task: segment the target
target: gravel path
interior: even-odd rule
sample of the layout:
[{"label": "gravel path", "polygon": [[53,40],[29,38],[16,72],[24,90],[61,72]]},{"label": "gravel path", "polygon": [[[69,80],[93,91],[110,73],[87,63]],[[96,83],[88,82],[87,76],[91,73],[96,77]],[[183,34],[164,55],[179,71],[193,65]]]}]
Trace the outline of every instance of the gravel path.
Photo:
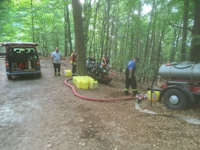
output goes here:
[{"label": "gravel path", "polygon": [[[187,123],[174,118],[144,114],[134,109],[136,100],[108,102],[96,102],[83,100],[74,96],[72,90],[65,85],[64,81],[67,77],[63,76],[63,70],[71,69],[71,65],[62,59],[61,77],[54,77],[53,72],[53,67],[50,60],[41,60],[42,74],[42,78],[29,77],[16,77],[12,80],[7,80],[5,69],[4,60],[0,58],[0,83],[0,149],[3,150],[88,150],[151,150],[155,149],[162,150],[200,150],[200,126]],[[98,98],[104,98],[123,97],[124,91],[123,77],[117,77],[107,85],[99,84],[99,90],[85,90],[77,89],[78,93],[86,96]],[[151,108],[149,101],[145,100],[140,104],[143,109],[147,108],[160,113],[177,114],[200,118],[200,108],[192,108],[182,111],[175,111],[165,108],[163,105],[155,102]]]}]

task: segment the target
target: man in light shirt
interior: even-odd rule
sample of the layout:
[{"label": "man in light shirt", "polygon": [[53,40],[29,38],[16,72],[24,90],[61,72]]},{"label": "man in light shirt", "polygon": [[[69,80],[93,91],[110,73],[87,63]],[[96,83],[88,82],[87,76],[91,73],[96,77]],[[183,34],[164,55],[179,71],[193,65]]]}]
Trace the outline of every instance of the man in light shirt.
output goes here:
[{"label": "man in light shirt", "polygon": [[52,58],[52,63],[54,67],[54,75],[57,76],[57,68],[58,70],[58,76],[60,76],[60,67],[61,67],[60,63],[61,55],[59,51],[59,49],[57,46],[54,52],[53,52],[51,56]]}]

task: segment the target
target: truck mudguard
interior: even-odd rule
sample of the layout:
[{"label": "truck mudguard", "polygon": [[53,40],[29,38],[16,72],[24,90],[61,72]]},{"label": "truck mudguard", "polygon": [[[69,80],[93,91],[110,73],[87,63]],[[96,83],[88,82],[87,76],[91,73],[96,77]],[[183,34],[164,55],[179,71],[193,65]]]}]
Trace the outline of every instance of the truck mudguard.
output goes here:
[{"label": "truck mudguard", "polygon": [[164,96],[164,94],[167,90],[172,89],[172,88],[177,89],[181,91],[186,95],[187,99],[191,102],[195,102],[194,96],[193,95],[191,91],[190,91],[185,87],[178,85],[171,85],[167,86],[165,89],[162,90],[158,100],[160,102],[161,101],[163,96]]}]

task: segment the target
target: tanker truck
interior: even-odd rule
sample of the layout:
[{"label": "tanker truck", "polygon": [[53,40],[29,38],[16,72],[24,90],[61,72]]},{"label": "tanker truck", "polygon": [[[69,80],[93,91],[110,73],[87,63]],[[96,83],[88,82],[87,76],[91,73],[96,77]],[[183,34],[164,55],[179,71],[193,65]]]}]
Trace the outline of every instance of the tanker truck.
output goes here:
[{"label": "tanker truck", "polygon": [[158,72],[160,77],[165,80],[165,84],[164,84],[158,89],[153,88],[149,88],[149,90],[156,91],[160,91],[160,95],[158,101],[163,101],[166,106],[171,109],[178,110],[186,108],[186,106],[190,103],[192,103],[197,102],[200,97],[200,64],[196,64],[192,62],[189,62],[185,61],[187,62],[183,62],[177,63],[178,62],[169,63],[165,64],[160,67]]}]

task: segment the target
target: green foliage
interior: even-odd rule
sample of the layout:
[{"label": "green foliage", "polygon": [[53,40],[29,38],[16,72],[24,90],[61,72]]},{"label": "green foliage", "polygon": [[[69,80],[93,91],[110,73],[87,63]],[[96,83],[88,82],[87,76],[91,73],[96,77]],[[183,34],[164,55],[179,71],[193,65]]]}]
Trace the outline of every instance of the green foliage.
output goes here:
[{"label": "green foliage", "polygon": [[[112,67],[118,70],[124,70],[129,60],[138,55],[141,59],[137,73],[142,77],[152,79],[156,67],[168,61],[172,60],[172,51],[174,55],[173,61],[180,61],[180,52],[182,32],[180,27],[182,27],[183,23],[184,1],[153,0],[110,0],[109,31],[109,42],[107,50],[110,56]],[[33,40],[40,45],[38,50],[43,52],[43,54],[50,55],[58,45],[62,54],[64,54],[65,48],[65,40],[70,40],[65,38],[64,17],[64,7],[68,5],[70,18],[71,27],[72,45],[75,44],[74,36],[73,19],[72,8],[69,0],[42,0],[32,1],[32,8],[31,5],[31,0],[15,0],[5,1],[0,1],[0,42],[30,41],[33,42]],[[90,17],[89,22],[89,26],[87,34],[88,38],[87,47],[87,58],[91,55],[95,54],[98,59],[105,51],[107,24],[107,10],[108,0],[94,0],[88,13],[84,12],[84,18]],[[193,21],[194,3],[189,3],[189,17],[188,24],[191,29],[193,25]],[[190,49],[191,41],[194,37],[188,29],[187,47],[186,58],[188,58]],[[149,12],[143,13],[145,6],[153,6],[154,2],[155,1],[155,6]],[[139,17],[139,10],[141,11]],[[162,32],[164,35],[162,38]]]}]

